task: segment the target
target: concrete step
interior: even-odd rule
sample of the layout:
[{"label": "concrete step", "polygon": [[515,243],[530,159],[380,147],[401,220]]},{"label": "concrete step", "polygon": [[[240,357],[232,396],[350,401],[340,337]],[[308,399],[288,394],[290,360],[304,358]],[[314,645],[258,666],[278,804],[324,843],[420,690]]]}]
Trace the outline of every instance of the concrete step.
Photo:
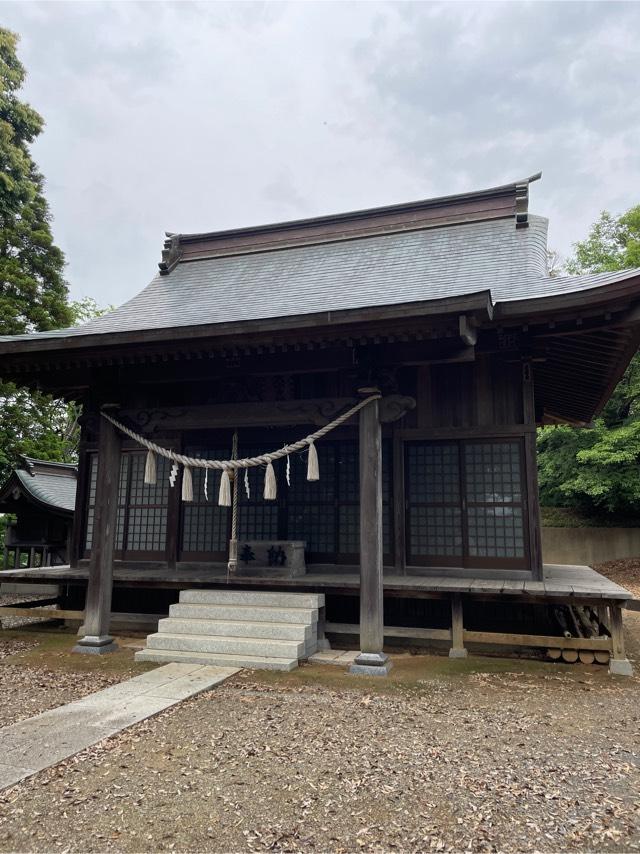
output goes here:
[{"label": "concrete step", "polygon": [[244,667],[252,669],[261,669],[287,671],[295,669],[298,665],[297,659],[271,658],[264,656],[254,656],[239,654],[228,654],[169,650],[145,649],[135,653],[135,661],[147,661],[159,663],[180,662],[198,664],[205,664],[229,667]]},{"label": "concrete step", "polygon": [[307,647],[304,642],[283,641],[255,638],[181,634],[158,633],[147,636],[147,649],[192,652],[235,654],[273,658],[304,658],[307,653]]},{"label": "concrete step", "polygon": [[266,605],[212,604],[193,604],[177,603],[170,606],[169,614],[171,618],[211,620],[223,620],[257,622],[271,622],[308,625],[314,625],[318,619],[318,608],[286,607],[277,607]]},{"label": "concrete step", "polygon": [[317,609],[325,606],[324,594],[302,593],[294,593],[240,590],[227,590],[197,589],[195,590],[184,590],[180,592],[179,600],[181,604],[220,605],[240,605],[271,606],[285,608],[298,608]]},{"label": "concrete step", "polygon": [[215,620],[187,619],[171,617],[159,620],[156,630],[160,633],[231,637],[257,638],[300,642],[306,644],[311,643],[314,634],[311,625],[275,622],[256,622],[245,620]]}]

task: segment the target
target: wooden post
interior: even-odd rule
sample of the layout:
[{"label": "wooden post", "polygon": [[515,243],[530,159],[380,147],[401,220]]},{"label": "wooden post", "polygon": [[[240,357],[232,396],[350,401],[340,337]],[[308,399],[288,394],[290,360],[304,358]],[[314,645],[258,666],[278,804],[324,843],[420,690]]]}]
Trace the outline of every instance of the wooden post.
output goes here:
[{"label": "wooden post", "polygon": [[617,675],[628,676],[632,676],[633,672],[631,663],[626,657],[623,630],[622,611],[619,603],[612,603],[608,606],[609,618],[609,628],[611,633],[612,647],[612,652],[609,664],[609,673]]},{"label": "wooden post", "polygon": [[74,648],[74,652],[101,654],[113,651],[118,648],[109,633],[112,594],[113,558],[116,526],[121,453],[121,438],[116,428],[104,418],[100,418],[99,431],[97,484],[96,489],[94,526],[85,609],[84,629],[86,633]]},{"label": "wooden post", "polygon": [[528,512],[528,549],[530,566],[534,579],[542,581],[544,575],[542,554],[537,466],[536,425],[535,403],[533,374],[530,362],[524,362],[523,367],[523,413],[525,425],[529,428],[524,437],[525,476],[526,480],[526,505]]},{"label": "wooden post", "polygon": [[[359,468],[360,490],[360,652],[350,669],[351,673],[365,675],[387,675],[391,666],[388,656],[383,652],[384,637],[383,590],[382,496],[382,446],[379,416],[379,403],[377,399],[361,409],[359,416]],[[377,388],[363,388],[358,391],[364,398],[378,392]]]},{"label": "wooden post", "polygon": [[463,611],[462,600],[460,594],[453,594],[451,601],[451,613],[452,617],[451,638],[452,644],[449,653],[449,658],[467,658],[467,651],[464,647],[463,634]]},{"label": "wooden post", "polygon": [[396,573],[406,575],[406,548],[405,525],[405,495],[404,472],[404,443],[394,428],[393,435],[393,468],[392,489],[394,532],[393,540],[394,556],[394,566]]},{"label": "wooden post", "polygon": [[[87,430],[86,421],[88,417],[88,409],[86,413],[80,420],[80,441],[78,457],[78,465],[75,508],[69,538],[68,561],[71,568],[77,568],[80,560],[84,553],[86,530],[86,524],[88,504],[89,476],[90,478],[89,456],[87,450]],[[93,416],[99,418],[99,414]]]}]

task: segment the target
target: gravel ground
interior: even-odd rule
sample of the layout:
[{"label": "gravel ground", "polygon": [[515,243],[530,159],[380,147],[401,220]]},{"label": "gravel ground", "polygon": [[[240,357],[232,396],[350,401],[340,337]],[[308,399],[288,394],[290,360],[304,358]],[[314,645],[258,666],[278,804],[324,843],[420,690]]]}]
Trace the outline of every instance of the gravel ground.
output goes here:
[{"label": "gravel ground", "polygon": [[511,671],[494,672],[480,659],[452,663],[427,656],[398,658],[395,681],[382,688],[373,679],[357,682],[328,668],[308,667],[289,675],[242,674],[218,689],[161,714],[4,793],[0,800],[0,851],[352,851],[362,850],[443,851],[640,851],[640,717],[637,679],[609,678],[602,669],[538,664],[513,663]]}]

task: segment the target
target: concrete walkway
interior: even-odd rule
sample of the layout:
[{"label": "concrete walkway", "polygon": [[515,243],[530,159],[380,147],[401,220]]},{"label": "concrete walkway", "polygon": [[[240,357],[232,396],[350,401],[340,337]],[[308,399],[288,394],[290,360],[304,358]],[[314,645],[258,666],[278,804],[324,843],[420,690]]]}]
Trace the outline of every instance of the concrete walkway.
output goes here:
[{"label": "concrete walkway", "polygon": [[4,728],[0,729],[0,790],[12,785],[71,756],[92,745],[203,691],[208,690],[238,672],[238,668],[230,668],[180,663],[171,663],[73,702]]}]

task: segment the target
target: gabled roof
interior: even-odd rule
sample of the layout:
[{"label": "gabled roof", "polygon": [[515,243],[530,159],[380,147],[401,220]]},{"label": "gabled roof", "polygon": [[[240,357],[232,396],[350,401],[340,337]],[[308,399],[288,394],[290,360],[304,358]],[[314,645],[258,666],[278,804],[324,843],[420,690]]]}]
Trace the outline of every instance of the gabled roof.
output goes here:
[{"label": "gabled roof", "polygon": [[0,338],[0,352],[20,352],[19,342],[25,342],[25,349],[56,348],[62,340],[68,348],[100,346],[109,335],[109,344],[133,340],[136,333],[155,331],[155,340],[184,335],[197,328],[215,336],[217,329],[236,327],[240,333],[250,332],[257,323],[278,328],[278,321],[286,319],[288,328],[316,316],[334,324],[351,311],[422,305],[421,313],[441,313],[443,301],[458,298],[456,309],[464,310],[465,302],[482,295],[493,318],[553,308],[547,301],[573,294],[578,304],[604,298],[608,286],[640,276],[640,269],[583,276],[550,278],[547,269],[547,220],[528,214],[528,185],[534,178],[473,193],[313,219],[208,234],[169,235],[158,274],[144,290],[111,313],[74,328]]},{"label": "gabled roof", "polygon": [[[112,378],[129,365],[148,364],[152,372],[168,360],[245,358],[303,347],[350,347],[402,340],[407,335],[426,353],[443,343],[459,341],[458,330],[468,327],[476,334],[479,350],[506,346],[511,336],[534,363],[536,406],[541,418],[586,423],[601,409],[640,342],[640,269],[578,276],[549,277],[547,267],[547,221],[528,212],[528,188],[532,178],[472,193],[310,219],[219,232],[168,235],[157,275],[143,291],[113,312],[75,328],[0,338],[0,377],[72,399],[82,399],[95,380],[94,369],[111,371]],[[204,361],[193,369],[194,376],[205,372]],[[114,277],[125,275],[114,264]]]},{"label": "gabled roof", "polygon": [[15,469],[0,490],[0,512],[12,512],[13,503],[21,497],[41,508],[69,514],[74,513],[77,481],[77,466],[70,464],[44,461],[22,456],[23,467]]}]

